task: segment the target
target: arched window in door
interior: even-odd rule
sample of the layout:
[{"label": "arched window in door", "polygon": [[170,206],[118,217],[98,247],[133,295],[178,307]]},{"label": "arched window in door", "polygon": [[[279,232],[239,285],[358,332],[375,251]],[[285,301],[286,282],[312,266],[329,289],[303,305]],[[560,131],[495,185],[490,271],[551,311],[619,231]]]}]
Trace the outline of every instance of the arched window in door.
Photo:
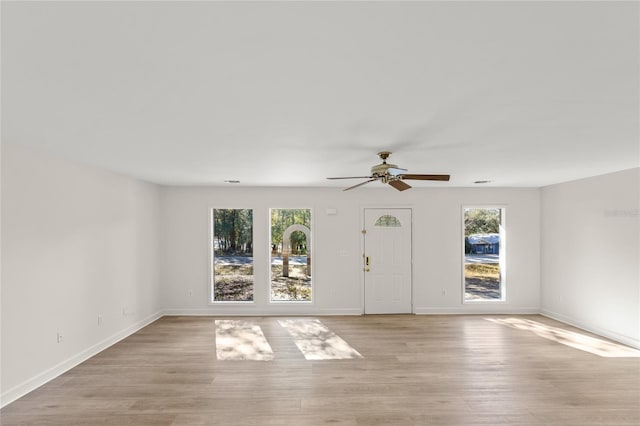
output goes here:
[{"label": "arched window in door", "polygon": [[375,223],[374,226],[379,227],[400,227],[402,226],[400,221],[394,216],[390,215],[386,214],[388,215],[383,215],[378,218]]}]

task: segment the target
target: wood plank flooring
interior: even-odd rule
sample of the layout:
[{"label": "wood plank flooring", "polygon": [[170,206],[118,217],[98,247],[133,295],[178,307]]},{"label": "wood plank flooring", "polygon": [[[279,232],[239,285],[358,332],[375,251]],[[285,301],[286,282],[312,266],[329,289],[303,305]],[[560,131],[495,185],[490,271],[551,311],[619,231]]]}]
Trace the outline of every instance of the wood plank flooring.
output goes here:
[{"label": "wood plank flooring", "polygon": [[[276,317],[231,318],[258,325],[273,352],[273,360],[217,360],[215,342],[215,320],[223,317],[164,317],[10,405],[0,411],[1,425],[322,425],[640,425],[640,357],[603,357],[553,340],[561,329],[585,335],[589,334],[541,316],[437,316],[387,315],[383,316],[313,317],[355,349],[363,358],[308,360]],[[331,349],[331,343],[320,336],[312,342],[316,350]],[[504,320],[514,319],[536,325],[532,328],[509,326]]]}]

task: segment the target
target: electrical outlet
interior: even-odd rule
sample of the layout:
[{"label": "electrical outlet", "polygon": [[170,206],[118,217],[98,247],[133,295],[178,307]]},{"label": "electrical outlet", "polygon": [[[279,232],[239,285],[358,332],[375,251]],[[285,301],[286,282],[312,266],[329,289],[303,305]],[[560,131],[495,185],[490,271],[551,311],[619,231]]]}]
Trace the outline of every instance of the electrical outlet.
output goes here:
[{"label": "electrical outlet", "polygon": [[188,290],[188,296],[191,297],[192,295],[192,290]]},{"label": "electrical outlet", "polygon": [[446,294],[446,290],[444,289],[442,289],[441,294],[443,296],[447,295]]},{"label": "electrical outlet", "polygon": [[103,319],[102,315],[99,314],[97,317],[97,322],[98,326],[102,325]]},{"label": "electrical outlet", "polygon": [[58,332],[57,335],[57,343],[62,343],[64,339],[64,335],[63,337],[62,333]]}]

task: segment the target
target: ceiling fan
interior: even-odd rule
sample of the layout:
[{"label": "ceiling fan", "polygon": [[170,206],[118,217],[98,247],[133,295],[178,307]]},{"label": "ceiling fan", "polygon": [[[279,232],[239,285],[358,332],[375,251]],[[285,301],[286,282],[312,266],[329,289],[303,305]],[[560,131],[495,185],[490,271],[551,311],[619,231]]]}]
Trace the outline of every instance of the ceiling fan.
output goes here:
[{"label": "ceiling fan", "polygon": [[378,180],[387,185],[387,183],[401,192],[412,187],[403,180],[421,180],[444,181],[449,181],[451,175],[435,174],[411,174],[405,173],[407,169],[400,168],[396,165],[387,163],[386,160],[392,153],[388,151],[382,151],[377,154],[383,163],[371,167],[371,176],[341,177],[330,177],[326,179],[368,179],[368,180],[344,189],[344,191],[353,189],[371,182]]}]

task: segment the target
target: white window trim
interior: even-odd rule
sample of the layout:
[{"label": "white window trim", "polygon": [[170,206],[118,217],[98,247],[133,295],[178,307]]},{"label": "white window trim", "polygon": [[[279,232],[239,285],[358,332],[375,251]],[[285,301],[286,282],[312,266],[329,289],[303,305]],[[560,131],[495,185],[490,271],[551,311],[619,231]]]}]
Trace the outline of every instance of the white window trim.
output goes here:
[{"label": "white window trim", "polygon": [[[461,236],[460,240],[461,248],[461,259],[462,305],[492,304],[503,304],[508,303],[507,297],[506,262],[507,243],[506,230],[506,213],[507,205],[501,204],[496,204],[480,205],[475,204],[471,205],[461,205]],[[500,281],[500,299],[472,300],[466,300],[465,263],[465,228],[464,213],[466,209],[501,209],[500,234],[500,251],[499,255]]]},{"label": "white window trim", "polygon": [[[268,305],[298,305],[311,306],[315,305],[315,301],[316,297],[315,292],[315,275],[316,267],[314,266],[316,253],[315,246],[315,212],[313,208],[308,206],[288,206],[286,207],[269,207],[267,213],[268,246],[266,246],[268,263],[267,287],[267,301]],[[301,300],[271,300],[271,244],[272,238],[271,231],[272,227],[271,220],[271,214],[272,210],[305,210],[305,209],[310,211],[311,218],[310,219],[310,246],[311,252],[314,257],[312,257],[311,280],[311,300],[307,301]]]},{"label": "white window trim", "polygon": [[213,216],[214,210],[223,209],[252,210],[253,214],[252,231],[254,243],[255,241],[255,213],[256,209],[252,207],[225,207],[217,206],[208,208],[208,217],[209,229],[208,248],[209,258],[208,262],[209,266],[208,287],[207,293],[209,306],[234,305],[256,305],[256,299],[255,250],[255,246],[254,244],[253,267],[254,272],[253,277],[253,301],[215,301],[214,298],[215,275],[214,244],[214,223]]}]

